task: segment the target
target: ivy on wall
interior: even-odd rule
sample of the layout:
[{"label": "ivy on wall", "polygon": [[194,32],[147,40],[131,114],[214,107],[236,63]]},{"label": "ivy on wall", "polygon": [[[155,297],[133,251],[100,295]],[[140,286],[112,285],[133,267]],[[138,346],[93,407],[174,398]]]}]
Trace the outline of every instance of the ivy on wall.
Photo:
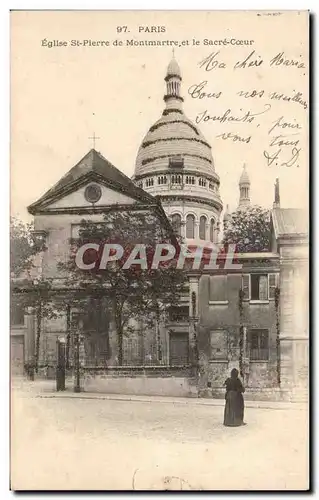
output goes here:
[{"label": "ivy on wall", "polygon": [[242,288],[239,291],[239,299],[238,303],[239,309],[240,324],[239,341],[239,368],[240,376],[242,377],[244,376],[243,365],[244,335],[244,327],[243,323],[244,319],[244,310],[243,306],[244,292]]},{"label": "ivy on wall", "polygon": [[280,291],[279,287],[276,287],[275,292],[275,299],[276,321],[276,342],[277,364],[277,382],[280,387],[281,379],[281,369],[280,348],[280,318],[279,313],[280,295]]}]

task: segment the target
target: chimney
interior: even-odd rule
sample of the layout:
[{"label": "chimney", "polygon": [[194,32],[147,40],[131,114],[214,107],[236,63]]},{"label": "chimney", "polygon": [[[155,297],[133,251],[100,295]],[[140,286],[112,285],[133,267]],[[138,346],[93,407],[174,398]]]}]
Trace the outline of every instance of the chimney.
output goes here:
[{"label": "chimney", "polygon": [[280,200],[279,183],[279,178],[276,178],[275,189],[275,196],[273,206],[273,208],[280,208]]}]

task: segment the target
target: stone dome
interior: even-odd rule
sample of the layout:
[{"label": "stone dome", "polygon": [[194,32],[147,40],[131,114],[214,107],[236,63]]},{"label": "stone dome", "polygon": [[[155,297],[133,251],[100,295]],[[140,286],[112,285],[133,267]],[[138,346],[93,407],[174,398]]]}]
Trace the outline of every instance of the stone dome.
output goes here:
[{"label": "stone dome", "polygon": [[215,171],[211,148],[199,129],[184,113],[183,106],[183,99],[180,92],[182,79],[180,69],[174,57],[168,66],[165,78],[166,86],[166,92],[164,96],[165,108],[160,118],[149,129],[138,151],[133,179],[136,184],[150,194],[157,197],[176,231],[187,240],[188,244],[206,246],[217,242],[220,229],[220,216],[223,206],[219,189],[220,182],[219,177]]},{"label": "stone dome", "polygon": [[[137,154],[134,177],[137,181],[139,177],[165,171],[170,171],[173,163],[182,167],[184,171],[198,176],[204,175],[213,177],[219,183],[219,177],[215,172],[213,159],[210,146],[196,125],[190,120],[185,115],[182,107],[183,99],[180,94],[180,88],[182,79],[180,68],[174,57],[173,57],[168,66],[165,78],[166,84],[166,92],[164,99],[166,106],[161,117],[155,124],[151,126],[148,132],[144,138]],[[175,159],[178,159],[176,164]]]},{"label": "stone dome", "polygon": [[169,164],[170,158],[179,157],[183,158],[183,168],[199,174],[208,174],[218,178],[214,170],[214,165],[211,148],[197,127],[179,110],[170,109],[164,111],[162,116],[149,130],[142,142],[137,155],[135,170],[135,176],[143,175],[169,169]]}]

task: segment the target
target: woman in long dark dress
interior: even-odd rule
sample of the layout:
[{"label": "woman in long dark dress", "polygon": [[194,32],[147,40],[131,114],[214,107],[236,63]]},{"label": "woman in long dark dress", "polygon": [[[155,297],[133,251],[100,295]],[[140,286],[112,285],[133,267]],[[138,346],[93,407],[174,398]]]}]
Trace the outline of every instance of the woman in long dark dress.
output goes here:
[{"label": "woman in long dark dress", "polygon": [[225,382],[226,390],[225,399],[226,401],[224,413],[224,425],[233,427],[238,426],[244,425],[244,401],[243,394],[245,390],[238,376],[239,374],[238,370],[235,367],[231,372],[231,376]]}]

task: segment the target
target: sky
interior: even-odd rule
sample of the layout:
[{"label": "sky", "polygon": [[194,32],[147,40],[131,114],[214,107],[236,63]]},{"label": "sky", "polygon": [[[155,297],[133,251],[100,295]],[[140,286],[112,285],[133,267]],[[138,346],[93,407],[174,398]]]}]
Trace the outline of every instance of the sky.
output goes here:
[{"label": "sky", "polygon": [[[150,126],[160,117],[164,108],[165,76],[167,66],[172,56],[172,45],[140,46],[137,42],[176,42],[175,55],[182,72],[182,91],[185,115],[196,123],[211,146],[216,171],[220,177],[222,201],[233,209],[237,207],[239,193],[238,181],[245,163],[251,182],[251,203],[271,208],[274,198],[274,179],[280,178],[281,207],[306,207],[308,194],[308,16],[306,12],[179,12],[39,11],[16,11],[11,13],[11,212],[25,220],[30,219],[26,207],[37,200],[91,149],[93,132],[99,137],[95,148],[130,178],[134,173],[137,151]],[[202,91],[192,92],[199,85]],[[132,39],[137,45],[128,45]]]}]

